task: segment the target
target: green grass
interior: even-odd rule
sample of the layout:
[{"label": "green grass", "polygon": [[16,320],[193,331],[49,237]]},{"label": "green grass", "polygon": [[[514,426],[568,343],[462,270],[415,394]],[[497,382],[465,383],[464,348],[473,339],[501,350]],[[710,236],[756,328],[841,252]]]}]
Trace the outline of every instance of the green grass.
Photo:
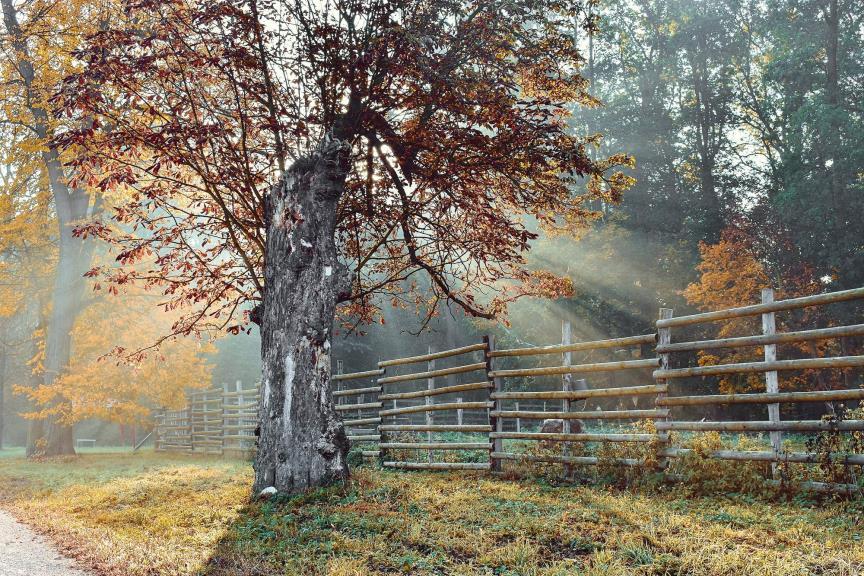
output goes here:
[{"label": "green grass", "polygon": [[23,457],[25,454],[25,447],[7,447],[0,450],[0,459],[4,458]]},{"label": "green grass", "polygon": [[477,474],[415,473],[363,469],[356,471],[350,486],[315,491],[304,496],[249,503],[251,471],[247,463],[180,455],[144,454],[93,454],[38,463],[8,454],[0,467],[0,505],[55,539],[63,548],[105,574],[132,576],[171,575],[244,576],[261,575],[346,576],[397,574],[510,576],[679,574],[694,575],[800,575],[851,576],[864,572],[864,505],[854,502],[768,502],[750,496],[702,497],[667,488],[641,492],[590,486],[555,486],[539,481],[506,480]]}]

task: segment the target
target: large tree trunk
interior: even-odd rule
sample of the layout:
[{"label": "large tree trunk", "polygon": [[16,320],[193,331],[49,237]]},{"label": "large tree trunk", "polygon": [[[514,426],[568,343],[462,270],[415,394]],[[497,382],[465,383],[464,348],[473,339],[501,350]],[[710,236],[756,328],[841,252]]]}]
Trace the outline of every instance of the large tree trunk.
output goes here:
[{"label": "large tree trunk", "polygon": [[2,449],[4,445],[5,406],[5,376],[7,360],[7,351],[4,343],[0,343],[0,449]]},{"label": "large tree trunk", "polygon": [[848,217],[842,209],[846,205],[845,194],[843,145],[841,138],[844,131],[840,123],[842,116],[842,110],[840,99],[838,56],[840,41],[840,20],[838,0],[828,0],[824,16],[826,27],[825,103],[827,107],[828,119],[825,142],[826,160],[830,160],[829,172],[831,187],[831,201],[834,209],[832,216],[833,231],[832,238],[839,240],[847,236],[844,232],[848,224]]},{"label": "large tree trunk", "polygon": [[[93,249],[92,243],[73,236],[71,223],[60,222],[60,256],[58,260],[53,293],[51,314],[46,335],[46,353],[43,378],[46,385],[51,385],[69,366],[72,350],[71,333],[77,318],[84,306],[86,281],[83,275],[89,268]],[[72,427],[64,425],[50,418],[46,423],[44,449],[40,452],[46,456],[74,454],[73,435]],[[86,216],[86,208],[81,216]]]},{"label": "large tree trunk", "polygon": [[693,44],[688,44],[688,56],[690,61],[692,86],[695,100],[696,142],[696,149],[699,167],[700,201],[702,212],[702,240],[712,243],[718,240],[723,226],[722,209],[718,195],[714,173],[716,166],[716,153],[717,145],[711,135],[723,129],[723,127],[717,128],[714,121],[717,115],[712,112],[714,97],[710,89],[708,75],[709,65],[707,61],[708,43],[704,30],[698,30]]},{"label": "large tree trunk", "polygon": [[271,193],[265,206],[267,231],[264,302],[260,317],[262,336],[262,399],[259,416],[260,434],[255,464],[255,492],[270,487],[289,493],[345,480],[348,476],[347,455],[348,443],[342,423],[334,408],[331,393],[331,334],[337,300],[350,290],[350,278],[345,267],[338,261],[334,235],[336,227],[338,201],[343,191],[347,166],[347,151],[338,141],[327,140],[313,157],[297,161],[285,174],[281,182]]}]

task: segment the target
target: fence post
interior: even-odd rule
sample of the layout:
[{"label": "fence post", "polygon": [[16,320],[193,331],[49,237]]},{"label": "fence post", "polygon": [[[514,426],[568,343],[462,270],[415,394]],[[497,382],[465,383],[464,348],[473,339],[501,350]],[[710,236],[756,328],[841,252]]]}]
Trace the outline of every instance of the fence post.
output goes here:
[{"label": "fence post", "polygon": [[[463,409],[459,408],[458,410],[457,408],[457,423],[460,427],[463,423]],[[463,399],[462,397],[457,397],[456,401],[460,404],[462,403]]]},{"label": "fence post", "polygon": [[[518,415],[516,418],[516,431],[517,433],[521,432],[521,419]],[[515,411],[518,413],[520,410],[519,403],[517,400],[515,403],[514,401]]]},{"label": "fence post", "polygon": [[162,437],[161,430],[162,423],[164,420],[164,415],[158,413],[155,418],[154,433],[154,452],[160,451],[160,442]]},{"label": "fence post", "polygon": [[[427,426],[433,425],[434,418],[431,411],[427,410],[425,413],[425,421]],[[435,379],[433,377],[427,379],[427,390],[430,391],[434,390],[435,386]],[[430,359],[427,364],[427,371],[433,371],[435,368],[435,359]],[[433,453],[430,448],[427,452],[427,461],[432,464],[433,458]],[[425,396],[425,403],[428,408],[433,402],[432,396]],[[433,439],[433,431],[427,431],[427,442],[432,443]],[[431,344],[428,348],[428,354],[432,354],[434,350]]]},{"label": "fence post", "polygon": [[194,417],[192,407],[192,394],[187,394],[187,405],[186,412],[188,427],[190,452],[194,452],[194,431],[195,433]]},{"label": "fence post", "polygon": [[[763,335],[774,335],[776,331],[775,312],[763,313],[761,318]],[[779,393],[778,371],[767,371],[765,375],[767,393]],[[770,431],[770,438],[772,449],[775,455],[780,453],[782,448],[782,431]],[[764,360],[769,363],[777,360],[777,344],[766,344],[764,348]],[[769,421],[773,423],[780,423],[779,404],[775,403],[767,405]],[[761,290],[761,299],[763,304],[773,303],[774,299],[774,289],[766,288]],[[776,478],[778,469],[777,463],[772,463],[772,473]]]},{"label": "fence post", "polygon": [[[379,465],[383,467],[386,457],[387,449],[381,445],[388,443],[388,439],[389,433],[380,428],[385,424],[385,417],[380,414],[385,410],[385,401],[381,401],[382,406],[378,408],[378,415],[379,421],[376,428],[379,438],[378,457]],[[379,396],[384,393],[384,385],[377,383],[383,376],[377,376],[375,383],[380,387]],[[396,402],[394,399],[392,402],[394,409],[396,406]],[[380,356],[379,358],[379,365],[380,363]]]},{"label": "fence post", "polygon": [[[344,368],[344,361],[340,359],[336,363],[336,371],[337,375],[342,375]],[[343,383],[340,379],[336,384],[337,391],[341,392],[343,388]],[[337,406],[343,404],[344,398],[343,396],[339,396],[336,402]]]},{"label": "fence post", "polygon": [[[657,339],[658,345],[671,344],[671,328],[657,328],[658,334]],[[658,441],[657,450],[661,451],[668,447],[670,437],[668,430],[661,433],[655,431]],[[673,309],[667,308],[661,308],[659,312],[659,319],[663,320],[673,318]],[[669,368],[669,353],[664,353],[659,355],[660,363],[660,369],[665,370]],[[657,458],[659,469],[664,470],[668,465],[668,459],[659,454]],[[655,408],[657,407],[656,400],[666,397],[667,392],[659,392],[655,400]],[[667,380],[657,379],[657,384],[668,384]],[[668,420],[668,417],[663,420]]]},{"label": "fence post", "polygon": [[[243,385],[241,380],[236,380],[235,385],[235,390],[237,393],[237,401],[236,418],[233,425],[237,426],[235,434],[236,436],[240,436],[244,435],[240,428],[243,424],[242,415],[246,409],[241,407],[245,402],[245,397],[243,393]],[[239,439],[235,439],[235,443],[238,453],[242,453],[245,445],[243,440]]]},{"label": "fence post", "polygon": [[226,447],[226,427],[228,425],[226,418],[226,405],[227,399],[226,395],[229,391],[229,384],[224,382],[222,387],[221,404],[222,418],[221,435],[220,433],[222,446],[221,451],[224,457]]},{"label": "fence post", "polygon": [[[562,337],[561,344],[566,346],[572,343],[572,327],[569,319],[562,320]],[[562,375],[562,391],[567,392],[572,391],[572,383],[573,375],[568,373]],[[567,434],[571,433],[571,421],[566,416],[562,420],[562,433]],[[562,366],[570,366],[572,359],[572,353],[566,350],[562,355]],[[570,412],[571,402],[569,398],[562,399],[562,412]],[[570,447],[569,442],[562,442],[562,456],[566,457],[570,455]],[[572,475],[572,466],[565,464],[563,470],[565,479]]]},{"label": "fence post", "polygon": [[[486,391],[499,392],[501,389],[501,382],[500,378],[489,376],[493,369],[493,358],[491,355],[495,348],[495,341],[493,335],[485,335],[482,340],[487,344],[486,359],[486,368],[487,380],[491,380],[491,385]],[[490,470],[494,472],[501,472],[501,460],[497,459],[492,456],[493,453],[503,452],[503,440],[498,437],[490,437]],[[492,415],[501,410],[501,401],[494,398],[492,410],[488,412],[489,418],[490,431],[499,433],[503,431],[503,420],[499,417]]]}]

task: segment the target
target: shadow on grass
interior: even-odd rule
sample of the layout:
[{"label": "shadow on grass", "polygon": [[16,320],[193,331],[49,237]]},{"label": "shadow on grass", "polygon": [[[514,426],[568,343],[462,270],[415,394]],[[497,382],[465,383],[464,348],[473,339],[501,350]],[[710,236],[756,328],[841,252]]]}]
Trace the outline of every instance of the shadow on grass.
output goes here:
[{"label": "shadow on grass", "polygon": [[[359,469],[349,486],[321,489],[299,496],[247,504],[219,542],[202,573],[207,576],[440,574],[532,576],[662,574],[721,574],[733,565],[745,572],[782,574],[815,573],[840,576],[864,569],[864,548],[861,544],[864,519],[845,505],[811,509],[788,503],[759,502],[751,499],[682,497],[673,493],[643,494],[598,487],[551,486],[540,482],[511,481],[471,474],[401,472]],[[832,540],[849,542],[851,547],[841,550],[825,545]]]}]

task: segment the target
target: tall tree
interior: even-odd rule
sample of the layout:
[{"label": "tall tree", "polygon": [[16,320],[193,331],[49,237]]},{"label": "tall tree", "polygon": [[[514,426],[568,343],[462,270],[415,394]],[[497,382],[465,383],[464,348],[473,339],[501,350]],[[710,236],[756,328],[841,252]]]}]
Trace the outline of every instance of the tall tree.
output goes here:
[{"label": "tall tree", "polygon": [[[56,268],[45,342],[45,356],[42,375],[45,384],[49,385],[67,369],[71,355],[71,332],[76,318],[82,309],[85,291],[84,273],[90,268],[93,244],[74,236],[75,223],[92,216],[100,207],[100,195],[73,183],[57,145],[52,140],[59,127],[49,100],[56,90],[62,77],[72,71],[70,52],[85,31],[75,26],[97,16],[84,2],[54,3],[37,2],[27,5],[26,19],[21,23],[19,10],[13,0],[1,0],[6,35],[2,38],[8,59],[4,63],[4,75],[7,79],[6,120],[29,129],[28,147],[40,160],[51,192],[56,216],[59,256]],[[41,451],[47,455],[73,453],[72,428],[48,419]]]},{"label": "tall tree", "polygon": [[[293,491],[347,477],[347,441],[330,396],[330,345],[336,308],[368,319],[376,314],[375,294],[406,294],[431,311],[439,301],[453,302],[474,316],[493,317],[520,294],[566,294],[570,284],[547,273],[525,270],[523,256],[538,233],[527,227],[526,216],[543,229],[574,234],[596,215],[584,205],[591,198],[615,203],[629,179],[610,170],[629,159],[615,155],[596,161],[587,156],[584,141],[568,132],[565,122],[572,102],[594,103],[579,72],[582,61],[571,34],[574,14],[591,27],[579,1],[493,0],[477,3],[454,0],[338,0],[321,5],[303,0],[263,3],[140,0],[125,3],[126,14],[108,30],[95,34],[88,49],[78,54],[87,69],[67,80],[63,95],[67,111],[100,127],[71,130],[61,141],[83,152],[75,166],[106,189],[120,185],[135,191],[114,217],[133,233],[118,233],[102,221],[79,228],[82,235],[96,234],[120,246],[119,261],[138,267],[93,270],[116,282],[141,280],[162,288],[177,306],[196,306],[174,332],[188,332],[222,326],[239,331],[232,317],[247,301],[256,304],[250,319],[261,323],[263,369],[260,435],[254,487]],[[426,274],[428,291],[413,277]]]}]

